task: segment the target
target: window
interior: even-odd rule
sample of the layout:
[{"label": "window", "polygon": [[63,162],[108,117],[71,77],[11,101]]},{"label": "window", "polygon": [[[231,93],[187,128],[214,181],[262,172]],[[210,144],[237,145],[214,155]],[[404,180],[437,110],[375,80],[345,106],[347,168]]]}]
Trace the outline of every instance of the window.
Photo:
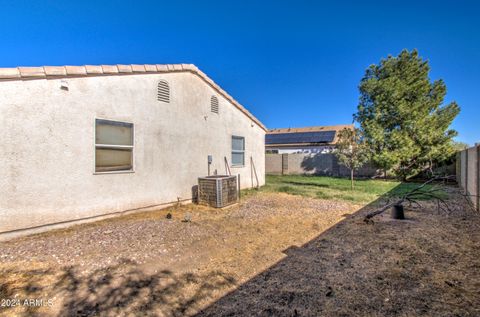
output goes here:
[{"label": "window", "polygon": [[162,80],[160,81],[159,81],[157,89],[157,100],[160,101],[167,103],[171,102],[170,101],[170,92],[169,85],[167,81]]},{"label": "window", "polygon": [[218,114],[219,112],[219,102],[217,97],[215,96],[211,96],[211,112]]},{"label": "window", "polygon": [[236,136],[232,136],[232,166],[244,166],[245,164],[245,141],[244,137]]},{"label": "window", "polygon": [[133,124],[121,122],[97,119],[95,121],[95,172],[129,171],[133,171],[133,155],[134,135]]}]

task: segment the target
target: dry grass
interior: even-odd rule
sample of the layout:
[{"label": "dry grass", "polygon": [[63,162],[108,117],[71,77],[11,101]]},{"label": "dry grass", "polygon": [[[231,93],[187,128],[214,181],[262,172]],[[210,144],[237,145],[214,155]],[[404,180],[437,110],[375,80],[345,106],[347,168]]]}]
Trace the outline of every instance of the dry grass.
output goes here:
[{"label": "dry grass", "polygon": [[[53,307],[29,308],[24,306],[15,308],[0,308],[0,315],[92,315],[118,316],[137,315],[168,316],[198,315],[289,316],[378,316],[475,316],[480,315],[480,220],[477,214],[464,211],[463,201],[458,198],[454,190],[451,194],[457,208],[451,215],[438,214],[433,203],[424,201],[421,209],[406,209],[407,221],[391,221],[387,214],[376,219],[373,225],[364,224],[362,215],[374,206],[369,206],[359,211],[361,206],[346,202],[308,198],[280,193],[259,192],[248,196],[240,205],[223,210],[191,205],[146,213],[140,213],[1,243],[0,264],[0,298],[42,298],[55,300]],[[192,222],[181,222],[187,211],[192,215]],[[174,217],[170,220],[164,218],[169,211]]]},{"label": "dry grass", "polygon": [[[54,307],[45,307],[33,310],[50,315],[108,312],[114,315],[127,315],[139,309],[137,304],[141,302],[142,309],[154,315],[190,314],[207,305],[286,256],[282,251],[293,245],[301,245],[344,218],[345,213],[353,212],[358,207],[349,204],[297,197],[284,194],[262,194],[248,198],[239,205],[223,210],[191,205],[182,206],[145,213],[134,214],[23,238],[0,244],[4,248],[0,258],[0,270],[3,274],[4,295],[7,299],[17,293],[19,298],[56,298]],[[28,311],[22,306],[8,311],[21,315]],[[126,296],[121,296],[108,290],[124,288]],[[188,211],[192,216],[192,222],[181,222]],[[165,219],[167,212],[172,214],[172,220]],[[96,289],[95,293],[89,293],[88,289]],[[124,310],[116,310],[119,304]]]}]

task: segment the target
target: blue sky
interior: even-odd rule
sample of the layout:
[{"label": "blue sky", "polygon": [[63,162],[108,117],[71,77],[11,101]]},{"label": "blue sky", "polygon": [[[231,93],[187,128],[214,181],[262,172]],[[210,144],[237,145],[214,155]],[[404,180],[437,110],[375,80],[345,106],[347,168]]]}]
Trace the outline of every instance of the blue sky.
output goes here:
[{"label": "blue sky", "polygon": [[452,126],[459,132],[458,140],[472,144],[480,141],[480,20],[480,5],[472,1],[404,1],[398,2],[376,1],[205,1],[0,1],[0,67],[55,65],[172,63],[194,63],[253,113],[269,128],[351,123],[358,101],[358,84],[366,68],[389,54],[397,54],[404,48],[417,48],[422,56],[430,61],[432,79],[442,78],[446,82],[448,91],[446,102],[456,100],[463,109]]}]

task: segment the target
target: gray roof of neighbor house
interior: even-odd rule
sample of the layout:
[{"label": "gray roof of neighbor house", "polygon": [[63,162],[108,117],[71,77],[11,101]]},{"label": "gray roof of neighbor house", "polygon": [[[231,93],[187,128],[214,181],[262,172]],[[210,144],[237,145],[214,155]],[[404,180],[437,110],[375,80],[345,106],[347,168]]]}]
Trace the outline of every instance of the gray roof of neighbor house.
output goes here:
[{"label": "gray roof of neighbor house", "polygon": [[287,128],[273,129],[267,132],[265,142],[267,147],[297,146],[314,145],[335,145],[338,140],[338,132],[346,128],[349,129],[354,129],[353,123],[349,125],[321,126],[297,128]]},{"label": "gray roof of neighbor house", "polygon": [[266,127],[244,107],[218,85],[204,73],[193,64],[141,64],[119,65],[95,65],[73,66],[52,66],[30,67],[0,68],[0,81],[11,80],[51,79],[53,78],[74,77],[97,76],[140,74],[162,73],[173,72],[189,72],[198,76],[220,94],[228,100],[243,113],[262,128],[263,130],[268,131]]}]

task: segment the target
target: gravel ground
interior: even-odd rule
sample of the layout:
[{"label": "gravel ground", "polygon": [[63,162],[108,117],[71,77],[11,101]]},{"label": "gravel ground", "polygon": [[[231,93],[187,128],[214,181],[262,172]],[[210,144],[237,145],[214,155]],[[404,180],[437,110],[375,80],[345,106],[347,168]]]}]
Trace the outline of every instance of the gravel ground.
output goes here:
[{"label": "gravel ground", "polygon": [[451,209],[448,213],[438,212],[435,202],[423,202],[419,208],[406,207],[406,220],[392,220],[387,212],[375,218],[373,224],[367,224],[363,221],[365,213],[377,209],[369,205],[298,248],[294,247],[286,252],[288,256],[241,285],[233,291],[200,312],[197,316],[401,316],[480,316],[480,215],[470,210],[456,190],[451,188],[449,203]]},{"label": "gravel ground", "polygon": [[[261,194],[246,197],[241,204],[221,210],[191,205],[129,215],[0,243],[0,270],[1,276],[0,298],[16,298],[22,300],[32,298],[53,299],[53,306],[27,307],[23,305],[12,308],[0,307],[0,313],[4,310],[17,315],[38,313],[49,315],[127,315],[141,308],[145,314],[160,315],[177,315],[192,314],[285,257],[284,250],[293,245],[301,245],[343,219],[345,215],[353,212],[359,207],[346,203],[305,198],[283,194]],[[166,219],[167,212],[172,214],[172,219]],[[123,288],[124,293],[111,292]],[[186,217],[192,220],[187,222],[183,221]]]},{"label": "gravel ground", "polygon": [[[0,299],[10,299],[0,309],[0,315],[17,316],[236,316],[480,316],[480,215],[467,210],[464,199],[452,188],[449,202],[453,209],[449,214],[438,213],[434,202],[425,202],[418,208],[406,207],[407,221],[391,220],[387,213],[374,218],[374,224],[367,224],[362,220],[365,213],[374,209],[380,202],[367,206],[356,206],[347,203],[280,194],[258,193],[244,198],[240,205],[221,210],[191,205],[150,212],[134,214],[0,243]],[[32,304],[24,299],[38,299]],[[172,219],[166,219],[167,212],[172,214]],[[188,215],[190,222],[181,221]]]}]

